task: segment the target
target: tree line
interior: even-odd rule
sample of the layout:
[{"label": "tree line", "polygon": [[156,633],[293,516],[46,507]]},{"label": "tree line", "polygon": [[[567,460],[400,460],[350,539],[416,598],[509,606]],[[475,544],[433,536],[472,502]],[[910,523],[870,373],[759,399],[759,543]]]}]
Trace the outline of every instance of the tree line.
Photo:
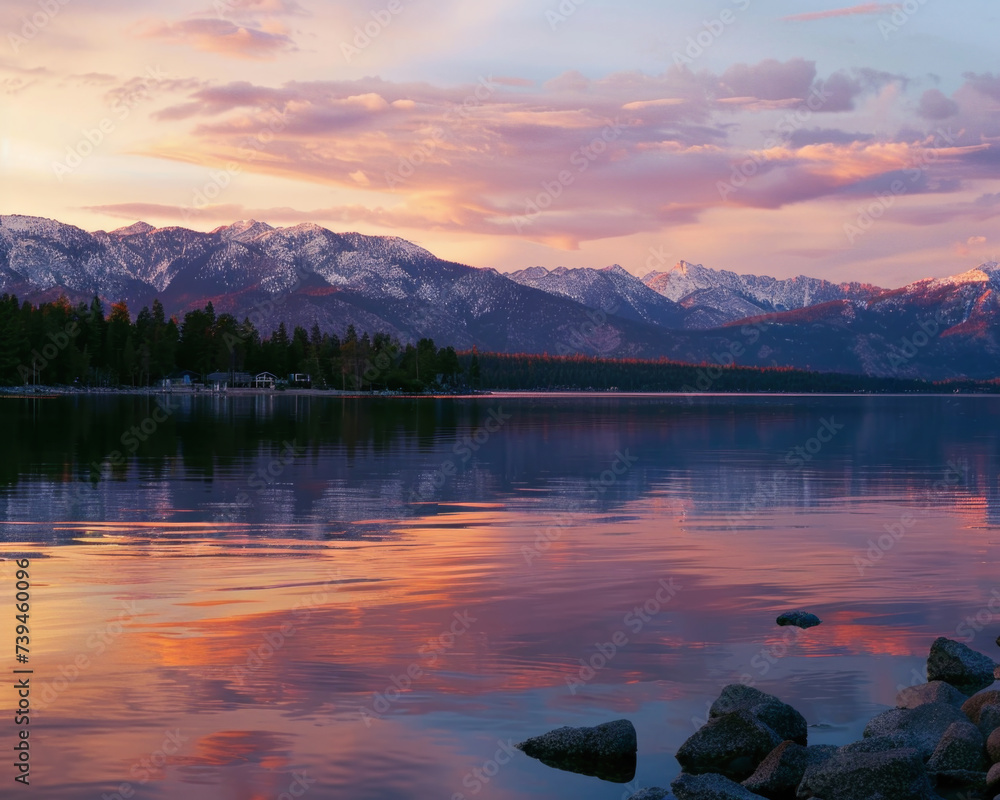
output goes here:
[{"label": "tree line", "polygon": [[961,391],[1000,392],[1000,381],[957,380],[936,382],[914,379],[813,372],[787,367],[764,367],[722,366],[715,364],[691,364],[669,360],[613,359],[580,355],[570,356],[488,353],[462,353],[459,360],[469,370],[473,356],[483,386],[498,390],[527,391],[585,390],[635,392],[748,392],[825,393],[875,392],[886,393]]},{"label": "tree line", "polygon": [[159,299],[141,310],[133,320],[126,303],[116,302],[107,313],[100,298],[73,306],[65,297],[35,305],[7,294],[0,296],[0,385],[29,384],[107,386],[150,386],[185,370],[204,376],[214,372],[271,373],[282,379],[294,373],[310,374],[313,386],[356,391],[385,390],[420,391],[458,387],[463,380],[458,355],[453,347],[438,348],[430,337],[404,345],[389,333],[360,333],[350,324],[342,338],[315,325],[309,330],[297,325],[289,332],[284,322],[264,337],[247,317],[240,323],[231,313],[216,314],[211,301],[202,309],[186,312],[181,319],[167,316]]},{"label": "tree line", "polygon": [[247,317],[240,323],[231,313],[216,314],[212,303],[178,317],[167,317],[159,300],[142,309],[133,320],[125,302],[114,303],[106,313],[100,298],[73,306],[65,297],[35,305],[5,293],[0,298],[0,385],[151,386],[186,369],[203,377],[214,372],[271,373],[282,379],[294,373],[310,374],[313,387],[358,391],[392,391],[417,392],[484,388],[523,391],[581,390],[655,392],[883,392],[1000,391],[1000,381],[934,381],[812,372],[786,367],[749,367],[688,364],[664,359],[652,360],[520,354],[457,352],[453,346],[438,347],[430,337],[404,345],[388,333],[359,334],[351,324],[342,337],[313,325],[310,330],[295,325],[290,334],[284,322],[264,337]]}]

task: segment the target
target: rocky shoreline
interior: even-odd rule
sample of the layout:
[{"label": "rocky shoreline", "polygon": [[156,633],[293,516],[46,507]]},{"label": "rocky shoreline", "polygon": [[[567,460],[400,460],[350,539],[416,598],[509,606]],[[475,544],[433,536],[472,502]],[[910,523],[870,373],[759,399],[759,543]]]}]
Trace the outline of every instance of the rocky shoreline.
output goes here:
[{"label": "rocky shoreline", "polygon": [[[902,689],[896,697],[896,707],[876,715],[865,727],[862,740],[845,745],[807,745],[808,722],[798,711],[776,697],[739,683],[726,686],[711,707],[707,723],[682,744],[676,755],[683,771],[668,790],[648,787],[630,796],[636,800],[1000,800],[1000,689],[991,688],[1000,677],[1000,667],[991,659],[961,643],[942,637],[932,643],[927,663],[928,683]],[[634,726],[626,719],[590,728],[563,728],[518,744],[519,749],[553,767],[624,782],[634,773],[638,745]]]}]

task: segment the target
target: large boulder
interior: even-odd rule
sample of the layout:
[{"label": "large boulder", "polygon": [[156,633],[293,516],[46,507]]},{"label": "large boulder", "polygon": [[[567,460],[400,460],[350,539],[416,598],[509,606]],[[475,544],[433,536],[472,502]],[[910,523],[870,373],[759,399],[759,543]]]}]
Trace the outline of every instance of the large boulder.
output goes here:
[{"label": "large boulder", "polygon": [[993,660],[961,643],[940,636],[932,644],[927,663],[928,681],[941,680],[951,684],[966,694],[972,694],[990,686],[995,682],[994,671],[997,666]]},{"label": "large boulder", "polygon": [[967,700],[967,696],[950,684],[939,680],[908,687],[899,691],[896,697],[896,707],[901,708],[911,708],[930,703],[946,703],[950,705],[960,706]]},{"label": "large boulder", "polygon": [[984,706],[980,709],[978,727],[985,738],[989,737],[993,731],[1000,727],[1000,705],[991,704]]},{"label": "large boulder", "polygon": [[985,706],[994,705],[1000,705],[1000,691],[996,690],[988,690],[979,692],[966,700],[960,708],[974,724],[979,725],[982,710]]},{"label": "large boulder", "polygon": [[788,626],[790,625],[805,629],[820,625],[821,621],[819,617],[811,613],[800,610],[782,613],[776,620],[778,626]]},{"label": "large boulder", "polygon": [[992,764],[1000,763],[1000,727],[992,731],[987,740],[986,748],[989,759]]},{"label": "large boulder", "polygon": [[797,790],[799,800],[815,797],[825,800],[920,800],[939,800],[930,783],[919,752],[911,748],[906,748],[878,753],[838,753],[829,759],[807,768],[804,777]]},{"label": "large boulder", "polygon": [[988,772],[986,782],[987,790],[995,792],[1000,790],[1000,763],[992,765],[992,766]]},{"label": "large boulder", "polygon": [[899,732],[889,733],[864,738],[860,741],[853,742],[839,748],[840,752],[847,755],[859,753],[879,753],[908,748],[920,750],[917,742],[912,734]]},{"label": "large boulder", "polygon": [[907,735],[925,761],[934,752],[946,731],[954,722],[967,722],[968,718],[956,707],[942,703],[932,703],[919,706],[913,709],[892,709],[875,716],[864,729],[865,738],[895,734]]},{"label": "large boulder", "polygon": [[623,719],[588,728],[563,727],[540,736],[531,738],[515,745],[527,755],[555,768],[597,777],[614,782],[625,783],[635,778],[637,739],[634,727],[630,721]]},{"label": "large boulder", "polygon": [[743,684],[731,684],[724,687],[720,695],[710,708],[709,713],[710,719],[724,716],[737,710],[746,710],[773,730],[784,740],[791,740],[803,746],[807,744],[807,734],[808,728],[805,718],[795,709],[774,696]]},{"label": "large boulder", "polygon": [[804,747],[792,741],[784,741],[769,754],[750,777],[743,781],[743,786],[751,791],[773,800],[794,800],[796,788],[801,781],[807,767],[832,757],[837,750],[835,746],[824,745],[808,747]]},{"label": "large boulder", "polygon": [[941,772],[964,771],[977,772],[984,771],[986,767],[984,755],[984,740],[978,728],[969,721],[954,723],[948,727],[927,763],[927,769],[931,772]]},{"label": "large boulder", "polygon": [[678,800],[767,800],[761,795],[755,794],[739,784],[721,775],[715,774],[694,775],[682,774],[670,785],[672,790]]},{"label": "large boulder", "polygon": [[737,781],[747,779],[771,751],[781,743],[782,739],[775,731],[758,719],[748,710],[740,709],[722,716],[710,718],[706,724],[682,744],[675,757],[685,771],[693,774],[718,773]]}]

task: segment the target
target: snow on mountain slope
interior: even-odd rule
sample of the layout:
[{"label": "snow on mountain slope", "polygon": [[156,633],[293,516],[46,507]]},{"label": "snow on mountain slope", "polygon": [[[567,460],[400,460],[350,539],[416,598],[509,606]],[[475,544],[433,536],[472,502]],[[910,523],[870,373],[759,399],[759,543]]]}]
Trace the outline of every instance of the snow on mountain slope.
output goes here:
[{"label": "snow on mountain slope", "polygon": [[554,294],[570,298],[591,308],[628,319],[646,322],[666,327],[681,327],[684,313],[677,304],[652,291],[637,278],[617,264],[600,269],[586,268],[570,269],[559,267],[550,271],[542,267],[533,267],[507,274],[511,280]]},{"label": "snow on mountain slope", "polygon": [[[265,334],[280,322],[341,332],[351,323],[366,331],[385,330],[408,340],[426,336],[461,347],[478,346],[485,350],[564,353],[643,358],[667,357],[711,363],[738,340],[744,350],[737,363],[931,377],[1000,375],[1000,265],[992,262],[947,278],[925,279],[891,291],[859,283],[841,284],[805,277],[784,280],[712,270],[686,262],[641,280],[616,265],[599,269],[529,268],[508,275],[442,260],[403,238],[333,232],[311,223],[282,228],[245,219],[207,233],[176,227],[155,228],[141,221],[109,232],[89,232],[45,218],[0,215],[0,290],[31,301],[52,300],[64,293],[75,303],[99,294],[108,303],[124,299],[133,314],[159,296],[168,314],[181,314],[212,300],[217,310],[243,317],[252,314]],[[936,326],[930,340],[906,357],[916,334]]]},{"label": "snow on mountain slope", "polygon": [[693,311],[700,308],[705,319],[731,321],[755,314],[790,310],[842,299],[865,301],[884,290],[876,286],[858,283],[835,284],[824,280],[803,276],[787,279],[777,279],[767,276],[741,275],[729,271],[712,269],[681,261],[668,271],[649,273],[642,281],[653,290]]}]

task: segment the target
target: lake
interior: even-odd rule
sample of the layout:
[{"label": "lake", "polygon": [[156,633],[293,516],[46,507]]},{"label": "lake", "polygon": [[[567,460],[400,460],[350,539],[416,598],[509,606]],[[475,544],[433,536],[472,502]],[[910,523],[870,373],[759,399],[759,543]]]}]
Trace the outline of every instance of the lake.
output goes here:
[{"label": "lake", "polygon": [[[809,743],[847,743],[906,686],[920,681],[931,641],[944,634],[996,658],[1000,621],[987,608],[1000,593],[1000,398],[980,396],[491,396],[429,399],[304,397],[264,396],[85,396],[0,400],[0,556],[31,559],[31,796],[67,800],[123,797],[246,800],[299,796],[358,800],[560,798],[616,800],[643,786],[667,786],[680,769],[673,756],[725,684],[743,680],[794,705],[810,722]],[[622,718],[633,721],[640,740],[636,776],[628,785],[551,769],[508,745],[564,725],[591,725]],[[15,564],[3,561],[2,665],[13,663]],[[0,745],[14,747],[16,694],[0,691]],[[806,631],[775,626],[777,614],[797,607],[819,614],[824,624]]]}]

